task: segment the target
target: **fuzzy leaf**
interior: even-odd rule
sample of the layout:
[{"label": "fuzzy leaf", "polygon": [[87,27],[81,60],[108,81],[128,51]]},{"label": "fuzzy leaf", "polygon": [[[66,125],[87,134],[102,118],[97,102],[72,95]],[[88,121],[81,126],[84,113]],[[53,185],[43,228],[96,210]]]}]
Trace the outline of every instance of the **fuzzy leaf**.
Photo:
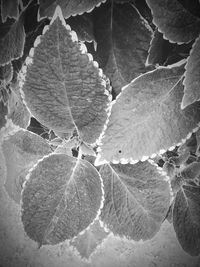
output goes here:
[{"label": "fuzzy leaf", "polygon": [[64,17],[67,18],[73,15],[79,15],[85,12],[91,12],[95,7],[101,5],[99,4],[106,1],[104,0],[58,0],[52,0],[48,1],[44,0],[39,0],[40,3],[39,12],[40,17],[44,17],[46,16],[51,18],[53,16],[56,6],[58,5],[61,7],[63,14]]},{"label": "fuzzy leaf", "polygon": [[100,217],[107,227],[115,234],[127,237],[137,241],[141,239],[146,240],[152,238],[159,230],[163,220],[165,217],[169,208],[170,202],[170,191],[168,182],[164,180],[164,177],[156,170],[158,169],[147,161],[145,162],[140,162],[136,164],[119,164],[103,165],[100,170],[101,175],[104,183],[105,197],[104,205]]},{"label": "fuzzy leaf", "polygon": [[185,88],[184,89],[184,94],[181,106],[182,109],[195,102],[196,101],[200,100],[200,91],[199,87],[200,79],[199,73],[200,61],[200,37],[198,38],[197,38],[194,44],[189,57],[187,61],[186,68],[184,83]]},{"label": "fuzzy leaf", "polygon": [[53,154],[40,161],[34,169],[30,172],[30,176],[25,185],[22,196],[23,203],[22,208],[22,221],[24,225],[24,228],[29,237],[39,243],[40,246],[46,244],[57,244],[67,239],[71,239],[87,228],[93,221],[96,217],[101,204],[102,194],[100,175],[92,165],[86,161],[68,156],[63,154]]},{"label": "fuzzy leaf", "polygon": [[96,220],[82,235],[80,234],[70,242],[71,245],[76,248],[82,258],[84,258],[89,259],[91,255],[108,235],[109,233],[110,232],[106,232],[102,226],[100,225],[99,220]]},{"label": "fuzzy leaf", "polygon": [[176,145],[186,138],[189,133],[196,127],[200,120],[200,103],[197,102],[181,111],[180,105],[183,95],[183,87],[181,77],[183,73],[183,66],[174,66],[172,67],[161,67],[153,71],[140,76],[126,86],[112,107],[111,114],[107,128],[101,141],[100,152],[96,161],[96,165],[106,161],[118,161],[122,160],[131,161],[140,160]]},{"label": "fuzzy leaf", "polygon": [[49,128],[63,135],[70,135],[76,128],[81,139],[89,143],[94,143],[102,131],[107,118],[107,108],[109,101],[109,93],[107,89],[109,87],[105,77],[97,65],[85,51],[85,46],[77,42],[75,33],[70,31],[70,27],[66,25],[61,13],[60,8],[57,8],[48,30],[47,28],[44,34],[34,50],[33,63],[28,66],[25,82],[22,89],[24,94],[24,98],[27,105],[34,117],[43,124]]},{"label": "fuzzy leaf", "polygon": [[117,94],[120,92],[122,87],[140,74],[146,71],[145,65],[152,33],[152,31],[145,21],[133,5],[126,3],[122,4],[110,3],[108,0],[108,3],[101,6],[93,11],[94,21],[94,34],[97,45],[96,59],[105,73],[111,80],[113,88]]},{"label": "fuzzy leaf", "polygon": [[19,130],[13,134],[8,136],[3,140],[2,145],[2,149],[5,159],[7,172],[4,186],[9,196],[18,203],[20,202],[21,196],[22,185],[24,181],[29,169],[41,158],[45,155],[50,153],[51,151],[50,147],[45,139],[42,139],[41,137],[26,130]]},{"label": "fuzzy leaf", "polygon": [[173,223],[176,234],[180,244],[184,250],[192,256],[196,256],[200,254],[200,186],[190,185],[184,185],[179,191],[176,196],[173,211]]},{"label": "fuzzy leaf", "polygon": [[19,6],[19,0],[1,0],[1,14],[2,22],[4,23],[7,19],[8,17],[11,18],[17,19],[19,15],[18,4]]},{"label": "fuzzy leaf", "polygon": [[23,23],[23,13],[22,13],[16,22],[12,24],[9,31],[0,39],[0,65],[4,65],[9,63],[11,60],[16,59],[22,56],[24,46],[25,38],[25,33]]},{"label": "fuzzy leaf", "polygon": [[153,23],[158,27],[159,31],[163,33],[165,38],[173,42],[180,43],[185,43],[190,41],[194,39],[199,35],[200,31],[200,19],[192,14],[181,5],[178,0],[170,0],[172,1],[164,0],[147,0],[147,3],[151,9],[153,17]]}]

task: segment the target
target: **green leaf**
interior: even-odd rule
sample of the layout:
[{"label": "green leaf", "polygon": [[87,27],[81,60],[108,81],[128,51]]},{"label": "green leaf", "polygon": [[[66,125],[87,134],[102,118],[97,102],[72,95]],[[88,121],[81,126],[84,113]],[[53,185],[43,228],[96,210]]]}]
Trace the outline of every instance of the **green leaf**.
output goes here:
[{"label": "green leaf", "polygon": [[153,17],[153,23],[158,27],[159,31],[163,33],[165,38],[172,42],[181,43],[185,43],[190,41],[194,39],[199,35],[200,31],[200,19],[192,14],[181,5],[178,0],[170,0],[172,1],[164,0],[147,0],[147,3],[151,9]]},{"label": "green leaf", "polygon": [[183,99],[181,104],[181,108],[183,109],[196,101],[200,100],[200,91],[199,87],[200,79],[199,75],[200,59],[200,51],[199,53],[200,47],[200,37],[198,38],[197,38],[195,42],[188,58],[187,63],[185,69],[186,69],[185,74],[185,78],[183,83],[185,87],[184,88],[184,94]]},{"label": "green leaf", "polygon": [[110,165],[106,164],[101,167],[100,172],[104,183],[105,197],[104,205],[100,217],[105,224],[114,234],[132,239],[137,241],[141,239],[146,240],[152,238],[159,230],[169,208],[170,202],[170,191],[169,184],[161,173],[160,174],[155,166],[146,161],[147,162],[140,162],[134,165],[130,164],[112,164]]},{"label": "green leaf", "polygon": [[36,119],[49,128],[63,135],[69,136],[76,129],[81,139],[89,143],[94,143],[101,133],[107,118],[107,108],[110,102],[109,93],[107,89],[109,86],[105,77],[99,68],[97,63],[92,60],[92,56],[86,52],[86,47],[82,44],[78,43],[77,38],[75,33],[71,31],[69,26],[65,24],[64,18],[62,16],[61,9],[58,7],[49,27],[45,28],[43,36],[40,37],[40,43],[37,39],[35,49],[30,52],[34,54],[27,68],[25,82],[21,84],[25,102],[33,115]]},{"label": "green leaf", "polygon": [[2,150],[5,158],[6,168],[6,178],[4,186],[8,194],[16,203],[20,203],[22,186],[29,169],[41,158],[45,155],[51,152],[50,146],[48,145],[47,141],[39,136],[28,131],[21,129],[5,137],[2,142]]},{"label": "green leaf", "polygon": [[1,14],[2,22],[4,23],[7,19],[8,17],[11,18],[17,19],[19,15],[18,4],[19,6],[19,0],[1,0]]},{"label": "green leaf", "polygon": [[200,103],[197,102],[181,111],[180,105],[183,95],[183,87],[181,77],[183,73],[183,65],[178,66],[162,67],[142,75],[134,80],[128,85],[124,89],[112,106],[109,122],[100,143],[99,153],[95,164],[100,164],[105,161],[120,162],[118,161],[131,162],[139,160],[143,160],[158,153],[162,153],[166,150],[184,141],[184,140],[192,130],[196,128],[200,120],[200,112],[199,114]]},{"label": "green leaf", "polygon": [[25,38],[25,34],[23,22],[24,13],[21,13],[21,14],[17,21],[13,23],[9,30],[0,40],[0,65],[4,65],[9,63],[11,60],[16,59],[22,56],[24,47]]},{"label": "green leaf", "polygon": [[180,244],[184,250],[192,256],[196,256],[200,254],[200,186],[190,185],[184,185],[179,191],[176,196],[173,211],[173,223],[177,238]]},{"label": "green leaf", "polygon": [[111,80],[115,93],[120,93],[122,87],[140,74],[146,71],[145,63],[147,56],[152,33],[151,29],[133,5],[127,3],[121,4],[107,2],[109,3],[102,5],[93,11],[94,23],[94,34],[97,44],[96,59],[105,73]]},{"label": "green leaf", "polygon": [[87,228],[97,216],[102,203],[102,188],[100,176],[96,170],[89,162],[62,154],[51,154],[50,156],[46,157],[33,168],[30,173],[22,194],[22,220],[25,231],[29,237],[39,243],[40,246],[46,244],[57,244],[67,239],[71,239]]},{"label": "green leaf", "polygon": [[71,245],[75,248],[76,248],[82,258],[89,259],[93,253],[97,250],[98,246],[100,246],[103,240],[108,236],[109,232],[106,232],[102,226],[100,224],[99,220],[96,220],[93,224],[89,226],[89,228],[83,233],[85,234],[80,234],[71,241],[70,240],[70,245]]},{"label": "green leaf", "polygon": [[51,18],[53,16],[56,6],[59,5],[62,9],[64,18],[67,18],[73,15],[79,15],[85,12],[91,12],[95,7],[101,5],[99,4],[106,1],[104,0],[80,0],[82,1],[76,0],[52,0],[48,1],[44,0],[39,0],[40,4],[39,9],[39,17],[41,18],[46,16]]}]

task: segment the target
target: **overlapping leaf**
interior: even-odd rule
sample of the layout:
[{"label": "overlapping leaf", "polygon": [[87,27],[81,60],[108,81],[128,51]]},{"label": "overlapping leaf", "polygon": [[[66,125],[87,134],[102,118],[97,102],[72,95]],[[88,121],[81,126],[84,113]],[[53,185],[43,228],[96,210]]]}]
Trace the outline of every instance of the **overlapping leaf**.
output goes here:
[{"label": "overlapping leaf", "polygon": [[21,196],[22,185],[24,181],[29,169],[41,158],[45,155],[50,153],[51,151],[50,147],[46,141],[39,136],[30,132],[26,130],[19,130],[13,134],[8,136],[3,140],[2,145],[2,150],[5,158],[6,166],[6,178],[4,186],[9,196],[18,203],[20,202]]},{"label": "overlapping leaf", "polygon": [[173,223],[176,234],[180,244],[184,250],[192,256],[196,256],[200,254],[200,187],[194,184],[192,185],[183,185],[177,194],[176,197],[173,210]]},{"label": "overlapping leaf", "polygon": [[7,19],[8,17],[11,18],[17,19],[19,15],[18,4],[19,6],[19,0],[1,0],[1,14],[2,22],[4,23]]},{"label": "overlapping leaf", "polygon": [[100,172],[104,183],[105,197],[104,206],[101,213],[100,218],[113,233],[122,236],[135,240],[146,240],[151,238],[158,232],[163,220],[165,217],[169,208],[170,202],[170,191],[168,182],[164,178],[157,170],[155,166],[151,165],[148,161],[144,162],[140,162],[134,165],[130,164],[116,164],[108,165],[106,164],[101,167]]},{"label": "overlapping leaf", "polygon": [[28,66],[25,82],[22,89],[24,94],[24,98],[31,112],[41,123],[59,133],[69,135],[76,128],[81,139],[89,143],[94,143],[102,131],[107,118],[107,109],[109,102],[109,93],[107,89],[109,87],[105,77],[90,57],[85,51],[85,46],[78,43],[73,32],[70,31],[70,27],[66,26],[59,7],[57,9],[53,19],[49,28],[44,34],[34,50],[33,63]]},{"label": "overlapping leaf", "polygon": [[83,233],[85,234],[80,234],[70,242],[71,245],[76,248],[82,258],[84,258],[89,259],[91,255],[108,235],[109,233],[110,232],[106,232],[102,226],[100,224],[99,220],[97,220]]},{"label": "overlapping leaf", "polygon": [[1,79],[4,83],[9,83],[11,80],[13,76],[13,68],[11,63],[9,63],[3,66],[0,66],[0,81],[1,83]]},{"label": "overlapping leaf", "polygon": [[96,170],[89,162],[62,154],[53,154],[38,163],[36,167],[32,170],[23,190],[22,198],[23,202],[22,209],[22,219],[24,226],[24,228],[29,237],[39,243],[39,245],[48,244],[56,244],[65,240],[70,239],[76,236],[90,225],[96,217],[101,204],[102,196],[102,192],[100,176]]},{"label": "overlapping leaf", "polygon": [[189,57],[187,61],[186,68],[184,83],[185,88],[184,89],[184,94],[182,102],[181,107],[184,108],[193,103],[196,101],[200,100],[200,90],[199,86],[200,80],[199,72],[200,62],[200,37],[198,38],[197,38],[194,44]]},{"label": "overlapping leaf", "polygon": [[146,21],[140,16],[139,12],[135,9],[133,5],[127,3],[121,4],[109,3],[105,4],[94,10],[93,14],[94,18],[94,34],[97,45],[96,57],[98,62],[106,74],[111,80],[113,88],[117,94],[120,92],[122,87],[140,74],[146,72],[145,63],[151,38],[152,32]]},{"label": "overlapping leaf", "polygon": [[58,0],[52,0],[48,1],[44,0],[39,0],[40,3],[39,12],[40,17],[46,17],[44,16],[51,17],[52,17],[54,13],[56,6],[58,5],[62,8],[63,14],[64,17],[67,18],[73,15],[76,15],[81,14],[85,12],[89,12],[101,3],[106,1],[104,0]]},{"label": "overlapping leaf", "polygon": [[23,13],[22,13],[16,22],[14,22],[7,33],[0,40],[0,65],[4,65],[9,63],[12,60],[18,58],[22,56],[24,46],[25,38],[25,34],[23,22]]},{"label": "overlapping leaf", "polygon": [[180,106],[183,95],[183,87],[181,77],[183,73],[183,66],[162,67],[140,76],[127,85],[117,99],[113,104],[107,128],[101,141],[100,152],[97,159],[96,164],[100,164],[103,160],[110,161],[118,161],[122,160],[131,161],[140,160],[153,154],[158,153],[162,150],[166,150],[180,142],[196,127],[200,120],[200,103],[197,102],[183,110],[182,111]]},{"label": "overlapping leaf", "polygon": [[170,0],[172,1],[164,0],[159,1],[155,0],[147,0],[147,3],[151,9],[153,17],[153,22],[164,35],[165,38],[173,42],[181,43],[182,42],[188,42],[194,39],[199,35],[200,31],[200,19],[192,14],[181,5],[178,0]]}]

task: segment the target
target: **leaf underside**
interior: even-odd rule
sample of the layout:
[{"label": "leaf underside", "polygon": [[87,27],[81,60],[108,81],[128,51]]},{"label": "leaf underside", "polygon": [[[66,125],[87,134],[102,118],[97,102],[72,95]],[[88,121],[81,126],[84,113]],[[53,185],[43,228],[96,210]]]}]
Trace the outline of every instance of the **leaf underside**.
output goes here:
[{"label": "leaf underside", "polygon": [[31,171],[30,176],[25,185],[22,195],[22,220],[25,231],[31,239],[35,240],[40,246],[46,244],[57,244],[67,239],[71,239],[87,228],[93,221],[96,217],[101,204],[102,194],[101,183],[99,174],[93,166],[86,161],[68,156],[63,154],[52,154],[39,162],[35,168]]},{"label": "leaf underside", "polygon": [[107,128],[101,141],[100,150],[96,164],[106,161],[113,161],[118,162],[122,160],[129,161],[141,160],[145,157],[149,157],[155,154],[174,146],[182,141],[198,124],[200,120],[200,103],[196,102],[182,111],[180,106],[183,95],[183,87],[181,77],[183,73],[183,66],[176,66],[174,67],[161,67],[151,72],[145,74],[134,80],[128,85],[124,89],[115,102],[112,107],[111,114]]},{"label": "leaf underside", "polygon": [[145,162],[140,162],[134,165],[130,164],[112,164],[110,165],[106,164],[101,167],[100,172],[104,183],[105,197],[104,205],[100,217],[107,227],[115,234],[120,236],[124,236],[130,239],[137,241],[141,239],[146,240],[151,238],[158,232],[163,220],[165,217],[169,208],[170,202],[170,191],[168,182],[164,180],[164,177],[157,171],[156,167],[152,165],[147,161]]},{"label": "leaf underside", "polygon": [[84,47],[74,39],[74,33],[70,31],[69,27],[65,25],[60,9],[57,9],[48,30],[42,35],[40,41],[34,49],[33,63],[28,65],[25,82],[22,89],[24,94],[24,98],[27,105],[34,117],[44,125],[53,130],[68,136],[73,132],[76,128],[81,139],[89,143],[94,143],[103,129],[107,116],[107,109],[109,101],[108,90],[109,86],[104,76],[95,64],[87,53],[83,52]]}]

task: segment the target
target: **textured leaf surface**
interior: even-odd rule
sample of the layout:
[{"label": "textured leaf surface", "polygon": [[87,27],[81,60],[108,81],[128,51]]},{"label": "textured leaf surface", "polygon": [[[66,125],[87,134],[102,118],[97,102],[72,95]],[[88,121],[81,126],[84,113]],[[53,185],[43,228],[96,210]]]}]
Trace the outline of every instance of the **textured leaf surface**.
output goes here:
[{"label": "textured leaf surface", "polygon": [[187,10],[176,0],[170,0],[172,1],[164,0],[159,1],[155,0],[147,0],[147,3],[151,9],[153,17],[153,22],[164,35],[165,38],[173,42],[178,42],[176,43],[184,42],[188,42],[194,39],[199,35],[200,29],[200,19],[192,14]]},{"label": "textured leaf surface", "polygon": [[134,80],[128,85],[125,88],[113,104],[107,128],[101,141],[100,152],[97,159],[97,164],[104,160],[109,161],[124,159],[129,161],[134,160],[139,160],[150,156],[155,153],[159,153],[162,149],[166,150],[180,142],[196,127],[200,120],[200,103],[197,102],[183,110],[182,111],[180,106],[183,95],[183,87],[181,77],[183,73],[183,66],[159,68],[154,71],[142,75]]},{"label": "textured leaf surface", "polygon": [[53,154],[45,158],[31,171],[30,176],[25,185],[22,196],[23,203],[22,208],[22,219],[24,226],[24,228],[29,237],[39,243],[39,245],[48,244],[56,244],[65,240],[70,239],[76,236],[90,225],[96,217],[101,204],[102,194],[100,175],[92,165],[86,161],[68,156],[63,154]]},{"label": "textured leaf surface", "polygon": [[194,179],[198,177],[199,177],[200,173],[200,162],[192,162],[191,164],[187,165],[184,169],[180,171],[180,175],[185,179],[187,180]]},{"label": "textured leaf surface", "polygon": [[107,90],[109,86],[96,63],[92,61],[91,56],[84,51],[85,46],[78,43],[73,32],[70,31],[70,27],[65,25],[60,9],[57,8],[55,15],[48,30],[44,34],[34,51],[33,63],[28,66],[25,82],[23,86],[24,97],[28,107],[35,118],[49,128],[61,133],[68,135],[76,128],[81,138],[88,143],[92,143],[96,141],[103,129],[107,117],[107,113],[106,109],[109,102],[109,94]]},{"label": "textured leaf surface", "polygon": [[6,137],[2,143],[2,150],[5,158],[6,166],[6,178],[4,186],[9,196],[18,203],[20,202],[21,196],[22,185],[24,181],[29,169],[41,158],[45,155],[50,153],[51,151],[50,147],[46,141],[39,136],[30,132],[26,130],[20,130],[15,133]]},{"label": "textured leaf surface", "polygon": [[106,232],[102,226],[100,225],[99,220],[97,220],[83,233],[85,234],[80,235],[80,234],[70,242],[71,245],[76,248],[82,258],[84,258],[89,259],[91,255],[108,235],[109,233],[110,232]]},{"label": "textured leaf surface", "polygon": [[13,68],[11,63],[6,64],[8,65],[0,66],[0,80],[1,80],[6,83],[8,83],[12,80],[13,74]]},{"label": "textured leaf surface", "polygon": [[189,57],[187,61],[186,68],[184,83],[185,88],[184,89],[184,94],[182,102],[181,107],[184,108],[193,103],[196,101],[200,100],[200,90],[199,86],[200,80],[199,70],[200,64],[200,37],[198,38],[197,38],[194,44]]},{"label": "textured leaf surface", "polygon": [[53,0],[49,1],[43,0],[39,0],[40,4],[39,13],[41,18],[42,17],[46,16],[48,17],[52,17],[54,13],[56,6],[58,5],[62,8],[63,14],[64,17],[67,18],[73,15],[76,15],[91,11],[93,9],[102,2],[105,2],[105,0]]},{"label": "textured leaf surface", "polygon": [[184,250],[192,256],[196,256],[200,254],[200,187],[193,185],[184,185],[179,191],[176,196],[173,211],[173,223],[176,234],[180,244]]},{"label": "textured leaf surface", "polygon": [[7,19],[8,17],[11,18],[17,19],[19,15],[18,4],[19,6],[19,0],[1,0],[1,14],[2,22],[4,23]]},{"label": "textured leaf surface", "polygon": [[108,165],[106,164],[101,167],[100,172],[104,183],[105,197],[104,206],[101,213],[100,218],[113,233],[121,236],[125,236],[134,240],[146,240],[151,238],[158,232],[163,220],[165,217],[169,208],[170,202],[170,191],[168,182],[164,180],[164,177],[157,171],[156,167],[152,165],[147,161],[145,162],[140,162],[136,164],[116,164]]},{"label": "textured leaf surface", "polygon": [[111,80],[113,88],[117,94],[120,92],[122,87],[140,74],[146,71],[145,65],[152,33],[150,28],[147,23],[140,15],[133,5],[127,3],[121,4],[111,4],[108,0],[108,3],[102,5],[93,11],[94,21],[94,34],[97,45],[96,59],[105,73]]},{"label": "textured leaf surface", "polygon": [[8,32],[0,40],[0,65],[4,65],[8,63],[12,60],[18,58],[22,56],[24,46],[25,38],[25,33],[23,23],[23,13],[15,23],[13,23],[13,24]]}]

